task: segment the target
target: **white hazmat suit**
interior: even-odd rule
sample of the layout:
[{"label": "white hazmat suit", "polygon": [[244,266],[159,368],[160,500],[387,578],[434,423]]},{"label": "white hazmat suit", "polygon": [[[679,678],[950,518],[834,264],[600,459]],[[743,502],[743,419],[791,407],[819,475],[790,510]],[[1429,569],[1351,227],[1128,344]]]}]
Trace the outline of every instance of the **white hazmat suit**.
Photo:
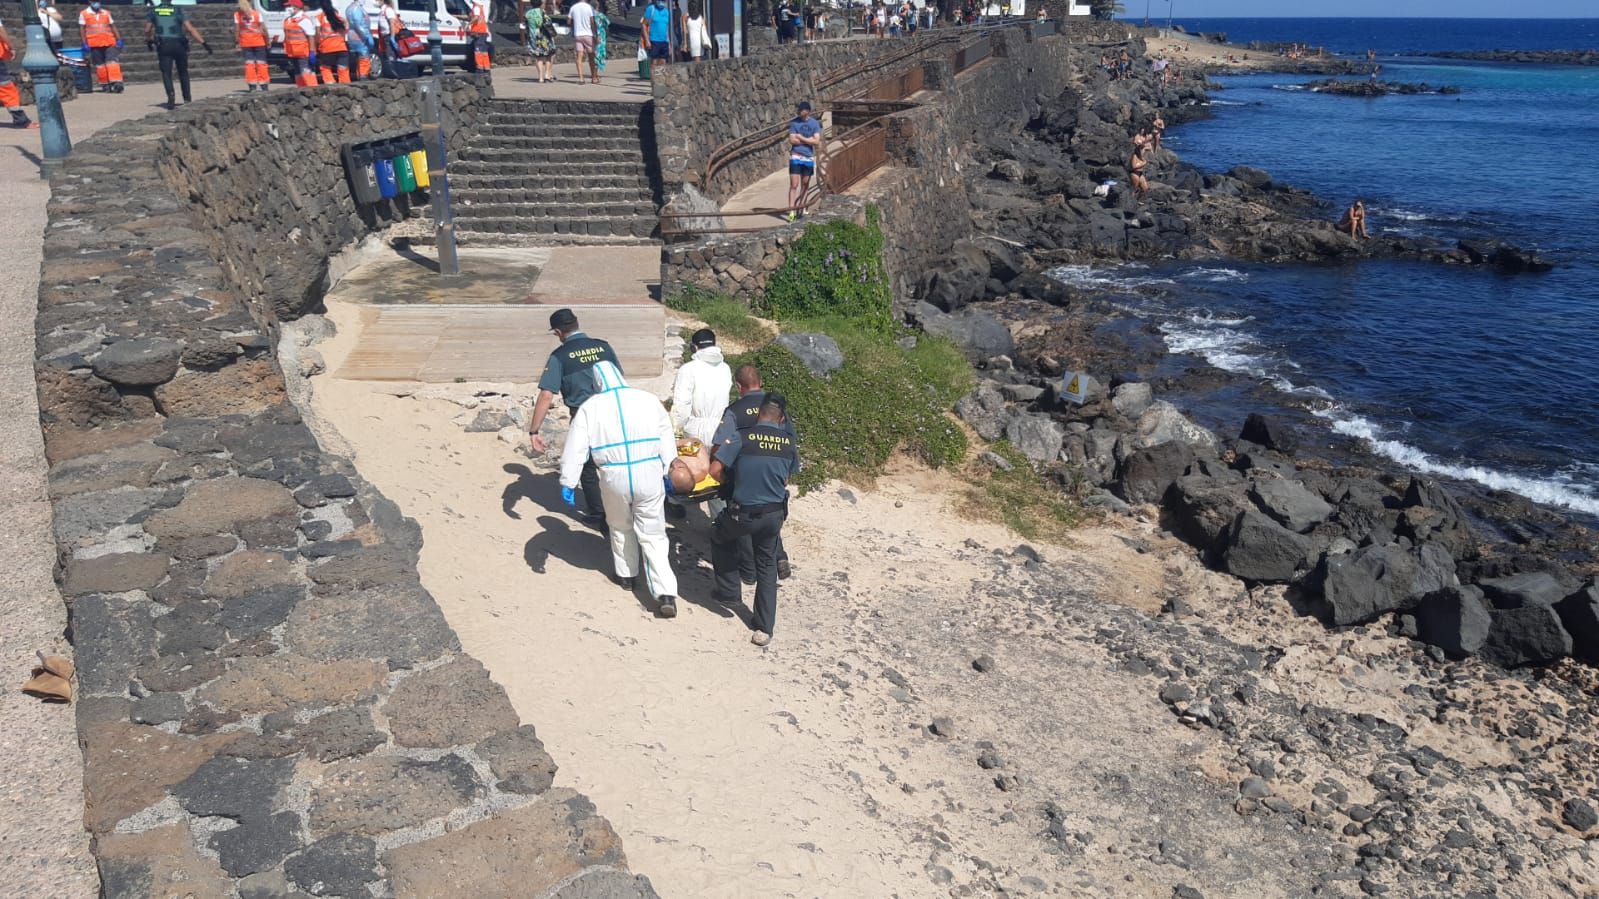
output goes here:
[{"label": "white hazmat suit", "polygon": [[720,348],[714,345],[698,349],[689,361],[680,367],[674,383],[672,413],[673,422],[686,437],[697,438],[707,445],[711,445],[716,430],[729,403],[733,379],[731,370],[725,362]]},{"label": "white hazmat suit", "polygon": [[676,597],[677,583],[669,562],[669,542],[665,531],[663,478],[677,451],[672,423],[662,403],[648,391],[627,387],[615,365],[602,361],[593,367],[597,391],[574,412],[562,455],[560,485],[575,489],[584,463],[591,455],[597,466],[616,576],[623,578],[638,576],[641,553],[643,572],[653,597]]}]

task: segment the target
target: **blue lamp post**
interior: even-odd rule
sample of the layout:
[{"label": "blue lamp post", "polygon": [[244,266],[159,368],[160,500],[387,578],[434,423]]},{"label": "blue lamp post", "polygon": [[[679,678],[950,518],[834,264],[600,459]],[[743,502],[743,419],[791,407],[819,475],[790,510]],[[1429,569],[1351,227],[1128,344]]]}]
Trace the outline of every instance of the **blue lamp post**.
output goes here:
[{"label": "blue lamp post", "polygon": [[429,40],[432,62],[432,76],[425,103],[423,131],[426,135],[427,155],[432,196],[431,201],[435,225],[435,243],[441,275],[447,277],[460,274],[454,226],[453,210],[447,171],[447,140],[443,122],[443,79],[444,69],[441,33],[438,18],[438,0],[430,0]]},{"label": "blue lamp post", "polygon": [[32,80],[40,126],[43,160],[41,167],[41,177],[47,179],[60,167],[61,161],[71,153],[71,142],[61,105],[56,79],[59,62],[48,45],[43,27],[39,25],[28,25],[26,29],[27,47],[22,63]]}]

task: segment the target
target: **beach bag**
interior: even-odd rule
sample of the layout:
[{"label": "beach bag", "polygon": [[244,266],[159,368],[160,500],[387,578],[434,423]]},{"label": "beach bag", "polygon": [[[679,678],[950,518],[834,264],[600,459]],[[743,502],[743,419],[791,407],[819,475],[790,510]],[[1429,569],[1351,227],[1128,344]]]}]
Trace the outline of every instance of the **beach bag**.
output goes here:
[{"label": "beach bag", "polygon": [[427,43],[408,29],[402,29],[395,37],[395,42],[402,57],[423,53],[427,50]]}]

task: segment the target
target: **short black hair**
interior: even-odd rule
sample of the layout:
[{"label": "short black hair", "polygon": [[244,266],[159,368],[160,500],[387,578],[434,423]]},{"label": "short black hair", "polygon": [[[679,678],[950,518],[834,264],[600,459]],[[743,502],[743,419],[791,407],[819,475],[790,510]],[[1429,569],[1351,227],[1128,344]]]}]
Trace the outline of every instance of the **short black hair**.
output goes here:
[{"label": "short black hair", "polygon": [[780,393],[772,392],[766,394],[763,398],[759,413],[762,418],[775,414],[786,418],[787,401],[786,396]]}]

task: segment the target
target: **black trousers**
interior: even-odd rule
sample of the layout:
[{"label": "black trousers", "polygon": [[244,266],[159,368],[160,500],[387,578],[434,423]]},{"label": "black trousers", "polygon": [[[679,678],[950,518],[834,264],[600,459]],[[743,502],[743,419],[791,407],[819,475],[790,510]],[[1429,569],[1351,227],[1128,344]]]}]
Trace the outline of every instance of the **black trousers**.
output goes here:
[{"label": "black trousers", "polygon": [[585,462],[581,471],[579,481],[582,492],[584,508],[589,515],[597,517],[603,521],[605,517],[604,509],[601,497],[597,466],[591,458]]},{"label": "black trousers", "polygon": [[167,99],[169,103],[175,102],[173,75],[175,66],[184,102],[192,101],[188,63],[188,40],[165,38],[159,40],[157,44],[158,62]]},{"label": "black trousers", "polygon": [[[739,551],[738,562],[740,574],[747,581],[756,578],[757,574],[755,564],[753,542],[751,538],[747,536],[740,541],[738,551]],[[777,561],[787,561],[789,558],[780,535],[775,546],[776,557]]]},{"label": "black trousers", "polygon": [[773,507],[763,512],[751,512],[730,507],[718,516],[712,528],[712,560],[716,583],[715,592],[717,600],[730,600],[742,596],[739,566],[740,545],[746,541],[751,545],[755,572],[755,597],[752,627],[771,635],[775,624],[778,580],[777,563],[781,529],[786,519],[786,511],[781,507]]}]

